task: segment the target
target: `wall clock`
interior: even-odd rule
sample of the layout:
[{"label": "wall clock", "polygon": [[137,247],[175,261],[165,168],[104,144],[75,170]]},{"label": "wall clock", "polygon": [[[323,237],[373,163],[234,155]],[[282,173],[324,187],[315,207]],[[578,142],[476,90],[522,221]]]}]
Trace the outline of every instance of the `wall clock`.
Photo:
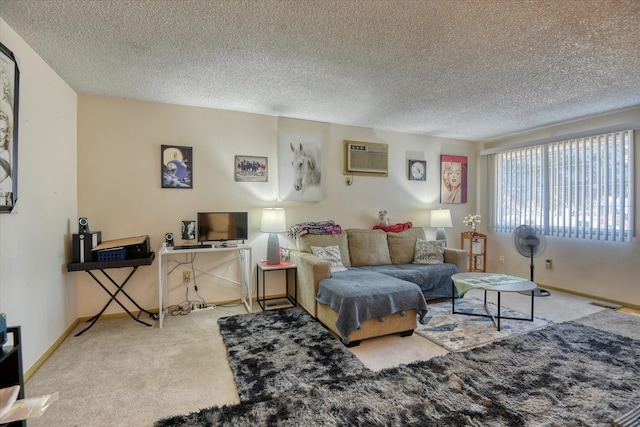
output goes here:
[{"label": "wall clock", "polygon": [[408,179],[416,181],[426,181],[426,161],[422,160],[409,160],[408,169]]}]

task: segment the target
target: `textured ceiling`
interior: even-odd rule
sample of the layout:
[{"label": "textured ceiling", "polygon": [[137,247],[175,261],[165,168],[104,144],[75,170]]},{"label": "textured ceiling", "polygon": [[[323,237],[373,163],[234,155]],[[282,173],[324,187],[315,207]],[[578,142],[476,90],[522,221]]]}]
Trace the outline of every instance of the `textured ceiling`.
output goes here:
[{"label": "textured ceiling", "polygon": [[304,1],[106,0],[0,0],[0,15],[76,92],[81,93],[241,111],[467,140],[482,141],[543,126],[640,106],[640,0],[560,0],[538,1],[500,0],[419,1],[345,0]]}]

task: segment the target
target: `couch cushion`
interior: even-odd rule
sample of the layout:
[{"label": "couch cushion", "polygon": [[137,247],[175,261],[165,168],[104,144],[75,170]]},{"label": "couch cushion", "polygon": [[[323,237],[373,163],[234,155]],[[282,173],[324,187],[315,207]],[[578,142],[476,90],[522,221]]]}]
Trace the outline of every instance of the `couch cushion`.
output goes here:
[{"label": "couch cushion", "polygon": [[349,251],[351,262],[351,266],[355,267],[367,265],[378,265],[391,264],[391,260],[388,246],[386,233],[382,230],[347,229]]},{"label": "couch cushion", "polygon": [[420,227],[414,227],[400,232],[388,232],[387,237],[390,256],[392,264],[411,264],[414,260],[415,248],[417,239],[426,240],[424,229]]},{"label": "couch cushion", "polygon": [[297,238],[296,242],[298,249],[303,252],[312,253],[311,246],[319,247],[339,246],[342,262],[345,267],[351,267],[349,252],[349,247],[347,241],[347,234],[343,232],[339,234],[325,235],[306,234]]},{"label": "couch cushion", "polygon": [[333,246],[321,247],[311,246],[312,253],[317,256],[325,260],[329,261],[331,266],[330,268],[332,273],[348,270],[343,264],[341,258],[340,250],[338,246]]},{"label": "couch cushion", "polygon": [[414,263],[419,264],[442,264],[444,261],[444,240],[428,241],[421,239],[417,239],[415,245]]}]

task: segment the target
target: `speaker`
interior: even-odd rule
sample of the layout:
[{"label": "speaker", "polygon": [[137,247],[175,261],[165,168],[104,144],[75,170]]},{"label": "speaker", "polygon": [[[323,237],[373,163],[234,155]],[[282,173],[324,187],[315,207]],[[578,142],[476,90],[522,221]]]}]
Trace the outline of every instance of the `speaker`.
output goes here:
[{"label": "speaker", "polygon": [[165,238],[166,246],[169,247],[173,247],[174,245],[174,234],[169,232],[165,234]]},{"label": "speaker", "polygon": [[80,217],[78,223],[79,221],[79,233],[90,233],[88,221],[89,220],[85,217]]}]

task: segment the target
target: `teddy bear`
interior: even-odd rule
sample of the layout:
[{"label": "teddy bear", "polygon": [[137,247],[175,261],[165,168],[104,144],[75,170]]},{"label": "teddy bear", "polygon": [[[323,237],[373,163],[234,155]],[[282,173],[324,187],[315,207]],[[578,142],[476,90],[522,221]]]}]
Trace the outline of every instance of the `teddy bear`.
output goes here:
[{"label": "teddy bear", "polygon": [[383,226],[388,226],[390,225],[390,221],[388,217],[387,216],[387,212],[386,210],[382,210],[378,212],[379,216],[379,224]]}]

